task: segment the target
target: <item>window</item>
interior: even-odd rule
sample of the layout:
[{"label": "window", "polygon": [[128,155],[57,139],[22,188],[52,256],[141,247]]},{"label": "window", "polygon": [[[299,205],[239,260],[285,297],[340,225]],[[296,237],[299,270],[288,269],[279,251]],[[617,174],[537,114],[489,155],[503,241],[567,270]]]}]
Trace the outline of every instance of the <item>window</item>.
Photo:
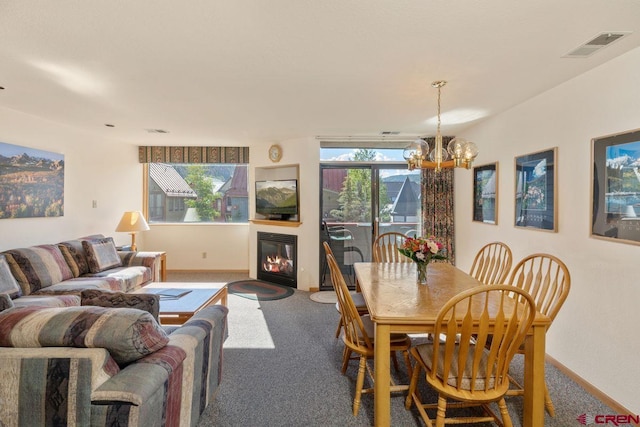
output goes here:
[{"label": "window", "polygon": [[248,222],[248,164],[208,163],[145,163],[146,180],[147,216],[149,223],[201,223]]}]

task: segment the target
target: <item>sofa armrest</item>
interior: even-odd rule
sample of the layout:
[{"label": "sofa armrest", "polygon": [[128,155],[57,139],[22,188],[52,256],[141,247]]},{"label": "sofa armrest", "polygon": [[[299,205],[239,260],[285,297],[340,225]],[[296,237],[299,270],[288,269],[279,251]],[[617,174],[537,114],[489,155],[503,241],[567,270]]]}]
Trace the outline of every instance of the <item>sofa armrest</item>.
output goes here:
[{"label": "sofa armrest", "polygon": [[92,410],[92,425],[121,425],[130,427],[156,425],[176,426],[180,425],[180,411],[182,363],[185,354],[174,348],[166,347],[158,351],[129,365],[108,381],[103,384],[91,394]]},{"label": "sofa armrest", "polygon": [[122,251],[117,251],[122,261],[122,266],[144,266],[150,268],[152,272],[152,281],[155,282],[161,281],[160,273],[161,271],[161,259],[163,252],[144,252]]},{"label": "sofa armrest", "polygon": [[186,350],[187,356],[185,360],[183,396],[190,395],[190,402],[185,397],[182,414],[190,414],[190,419],[185,419],[187,425],[195,426],[200,416],[207,406],[215,397],[222,378],[223,344],[227,336],[227,307],[220,305],[213,305],[205,308],[197,313],[188,321],[169,335],[170,340],[168,345],[177,345]]},{"label": "sofa armrest", "polygon": [[[222,361],[222,345],[226,336],[226,322],[228,309],[220,304],[202,310],[171,334],[169,343],[164,348],[145,357],[129,365],[95,391],[92,396],[94,420],[101,424],[106,420],[111,419],[109,414],[117,413],[130,420],[144,420],[146,425],[165,425],[196,426],[203,411],[215,395],[221,379]],[[136,425],[135,421],[129,424]]]}]

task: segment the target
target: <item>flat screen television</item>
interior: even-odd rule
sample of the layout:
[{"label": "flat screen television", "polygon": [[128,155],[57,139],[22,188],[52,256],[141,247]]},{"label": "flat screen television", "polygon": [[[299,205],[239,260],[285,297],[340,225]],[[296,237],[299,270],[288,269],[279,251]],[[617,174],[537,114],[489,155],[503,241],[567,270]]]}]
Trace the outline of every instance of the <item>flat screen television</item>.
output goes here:
[{"label": "flat screen television", "polygon": [[297,179],[288,179],[286,180],[272,180],[256,181],[255,184],[256,189],[255,193],[256,197],[256,213],[271,219],[288,220],[292,217],[298,215],[298,202]]}]

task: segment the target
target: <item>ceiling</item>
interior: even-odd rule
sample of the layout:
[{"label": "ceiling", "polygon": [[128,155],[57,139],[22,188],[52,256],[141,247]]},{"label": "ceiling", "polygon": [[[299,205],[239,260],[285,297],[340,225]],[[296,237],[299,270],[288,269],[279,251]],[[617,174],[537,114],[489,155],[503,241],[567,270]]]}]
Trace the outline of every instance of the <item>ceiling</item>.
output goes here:
[{"label": "ceiling", "polygon": [[[436,125],[437,91],[429,85],[440,78],[449,82],[442,90],[442,128],[445,135],[460,134],[469,126],[512,107],[640,45],[640,1],[634,0],[447,0],[145,0],[127,1],[79,0],[1,0],[0,11],[0,106],[80,129],[96,137],[149,145],[208,145],[241,144],[319,136],[376,136],[383,132],[398,132],[402,135],[434,135]],[[632,32],[628,35],[586,58],[566,58],[562,56],[603,32]],[[159,129],[169,133],[150,133]]]}]

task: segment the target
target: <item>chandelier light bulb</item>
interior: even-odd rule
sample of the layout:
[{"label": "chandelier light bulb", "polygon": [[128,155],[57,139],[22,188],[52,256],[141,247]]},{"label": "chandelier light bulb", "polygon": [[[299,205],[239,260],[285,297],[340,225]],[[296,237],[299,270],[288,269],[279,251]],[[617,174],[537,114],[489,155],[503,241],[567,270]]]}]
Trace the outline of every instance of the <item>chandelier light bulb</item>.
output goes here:
[{"label": "chandelier light bulb", "polygon": [[429,159],[433,162],[437,162],[435,163],[442,162],[448,160],[449,156],[446,150],[445,150],[441,148],[440,151],[440,159],[438,159],[438,151],[435,147],[431,152],[429,156]]},{"label": "chandelier light bulb", "polygon": [[456,137],[449,142],[447,149],[448,151],[454,159],[458,159],[462,158],[468,142],[464,138]]},{"label": "chandelier light bulb", "polygon": [[464,150],[464,157],[465,161],[472,162],[477,156],[479,152],[479,151],[475,143],[471,142],[467,142],[466,146]]}]

